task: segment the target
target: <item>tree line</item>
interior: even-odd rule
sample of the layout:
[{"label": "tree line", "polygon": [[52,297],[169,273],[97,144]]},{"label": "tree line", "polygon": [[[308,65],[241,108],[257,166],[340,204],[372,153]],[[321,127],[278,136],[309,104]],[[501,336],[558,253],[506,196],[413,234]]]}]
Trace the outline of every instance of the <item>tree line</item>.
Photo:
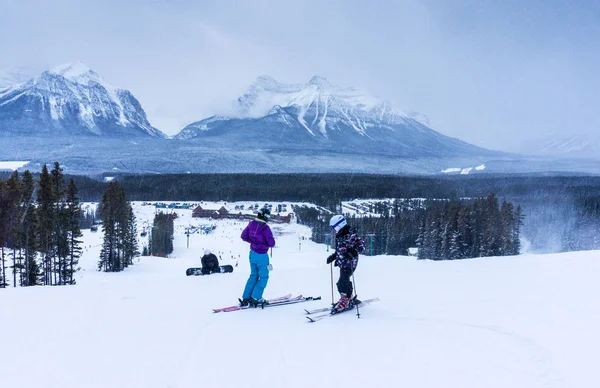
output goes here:
[{"label": "tree line", "polygon": [[565,228],[561,241],[565,249],[570,251],[587,250],[595,250],[600,249],[600,196],[588,195],[581,195],[576,200],[576,207],[575,209],[577,216],[567,222]]},{"label": "tree line", "polygon": [[[581,213],[581,198],[600,196],[600,176],[577,176],[530,174],[488,174],[420,176],[400,176],[365,174],[189,174],[129,175],[117,177],[132,200],[141,201],[167,200],[180,201],[221,200],[230,201],[253,200],[306,202],[333,209],[343,201],[349,201],[358,198],[412,198],[457,200],[461,198],[476,198],[485,197],[492,193],[500,200],[520,204],[527,217],[521,230],[521,235],[530,249],[540,252],[558,252],[568,250],[573,245],[564,239],[565,227],[572,224]],[[85,198],[98,198],[104,189],[105,183],[82,177],[78,183]],[[581,237],[594,232],[585,229],[588,225],[583,223],[579,228]],[[377,235],[370,239],[382,239]]]},{"label": "tree line", "polygon": [[[154,201],[159,199],[166,201],[216,201],[220,200],[231,201],[261,200],[270,201],[291,201],[312,203],[326,207],[332,207],[340,201],[347,201],[356,198],[424,198],[428,199],[441,198],[454,199],[484,197],[492,193],[498,197],[515,202],[515,198],[524,197],[546,198],[553,197],[570,197],[580,188],[585,187],[588,192],[600,195],[600,176],[552,176],[504,174],[469,175],[401,176],[366,174],[293,174],[171,174],[149,175],[125,175],[116,178],[123,186],[132,201]],[[95,181],[83,180],[85,191],[92,197],[98,198],[104,190]]]},{"label": "tree line", "polygon": [[78,261],[82,251],[80,223],[81,212],[77,187],[73,179],[66,180],[61,166],[57,161],[50,172],[45,164],[36,182],[30,171],[26,170],[22,175],[15,170],[6,181],[0,181],[0,287],[7,287],[12,269],[12,286],[57,285],[75,284],[74,274],[78,269]]},{"label": "tree line", "polygon": [[[499,200],[520,204],[527,217],[520,232],[529,247],[536,251],[556,252],[590,246],[591,236],[595,234],[588,211],[583,211],[585,198],[592,200],[600,195],[600,176],[567,176],[531,174],[497,174],[438,176],[399,176],[359,174],[332,174],[173,174],[151,175],[122,175],[115,178],[127,193],[130,200],[141,201],[169,200],[180,201],[222,200],[231,201],[251,200],[308,202],[334,210],[341,202],[359,198],[412,198],[457,200],[461,198],[479,198],[494,193]],[[82,201],[98,201],[109,184],[99,179],[92,179],[88,177],[74,176]],[[380,246],[388,240],[381,235],[369,236],[370,244]],[[360,222],[377,223],[381,221],[368,219]],[[407,226],[404,230],[413,230],[414,227]],[[413,239],[412,231],[407,239]],[[586,221],[578,220],[582,216]],[[397,243],[404,247],[405,243]]]},{"label": "tree line", "polygon": [[515,255],[520,254],[520,232],[524,216],[520,207],[505,201],[500,205],[498,199],[494,195],[467,201],[447,201],[435,203],[428,207],[425,216],[421,221],[419,233],[416,243],[419,259],[433,259],[433,260]]},{"label": "tree line", "polygon": [[[317,242],[330,244],[333,238],[328,222],[331,215],[335,213],[344,213],[348,223],[356,229],[365,242],[367,255],[407,255],[410,247],[417,247],[420,259],[457,259],[488,256],[517,255],[520,249],[520,235],[523,216],[521,208],[505,201],[501,205],[493,194],[487,197],[465,200],[430,200],[420,199],[379,201],[362,204],[350,204],[351,209],[343,208],[339,205],[331,209],[321,207],[299,206],[293,207],[299,222],[310,227],[312,231],[312,239]],[[355,215],[360,212],[371,215]]]}]

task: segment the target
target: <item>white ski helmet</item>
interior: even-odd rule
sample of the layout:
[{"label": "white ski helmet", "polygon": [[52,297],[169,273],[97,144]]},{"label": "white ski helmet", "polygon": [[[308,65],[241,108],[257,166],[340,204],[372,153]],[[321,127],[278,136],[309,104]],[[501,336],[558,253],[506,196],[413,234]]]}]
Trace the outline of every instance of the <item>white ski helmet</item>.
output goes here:
[{"label": "white ski helmet", "polygon": [[330,220],[330,226],[335,230],[336,234],[339,233],[340,230],[347,225],[346,219],[341,215],[334,215]]},{"label": "white ski helmet", "polygon": [[207,255],[211,254],[211,250],[209,249],[205,249],[204,252],[205,255]]}]

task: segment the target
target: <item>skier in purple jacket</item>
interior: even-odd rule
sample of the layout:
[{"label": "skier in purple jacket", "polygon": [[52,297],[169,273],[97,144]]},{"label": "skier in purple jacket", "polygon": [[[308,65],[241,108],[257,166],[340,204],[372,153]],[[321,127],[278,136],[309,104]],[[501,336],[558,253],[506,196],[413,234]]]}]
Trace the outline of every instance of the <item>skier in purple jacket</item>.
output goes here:
[{"label": "skier in purple jacket", "polygon": [[269,273],[269,261],[268,250],[276,244],[270,228],[267,224],[271,212],[267,208],[263,208],[258,211],[256,219],[251,221],[243,231],[241,235],[242,240],[250,243],[250,252],[249,256],[251,271],[249,278],[246,284],[240,304],[242,306],[246,306],[251,305],[255,307],[267,304],[267,302],[263,297],[263,293],[268,281]]}]

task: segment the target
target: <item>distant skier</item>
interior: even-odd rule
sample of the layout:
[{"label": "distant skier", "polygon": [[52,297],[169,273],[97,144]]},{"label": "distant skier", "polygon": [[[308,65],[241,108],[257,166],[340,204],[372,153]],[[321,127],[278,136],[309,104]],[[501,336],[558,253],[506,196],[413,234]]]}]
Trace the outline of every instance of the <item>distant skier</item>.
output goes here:
[{"label": "distant skier", "polygon": [[337,285],[338,290],[340,294],[340,299],[333,307],[334,312],[338,312],[346,310],[353,304],[360,303],[356,298],[352,299],[353,289],[353,284],[350,280],[358,264],[359,253],[364,251],[364,243],[357,234],[355,229],[351,229],[346,220],[342,215],[334,215],[330,220],[330,225],[335,233],[335,252],[328,257],[326,262],[329,264],[335,261],[334,265],[340,268],[340,276]]},{"label": "distant skier", "polygon": [[202,274],[207,275],[213,273],[219,273],[220,269],[219,262],[217,256],[212,253],[209,249],[205,249],[204,254],[201,259],[202,267]]},{"label": "distant skier", "polygon": [[241,306],[253,305],[254,306],[263,305],[267,303],[263,297],[263,293],[268,281],[269,275],[269,261],[268,250],[276,244],[270,228],[267,224],[271,214],[268,208],[263,208],[258,211],[257,217],[249,223],[243,231],[241,235],[242,240],[251,244],[249,257],[251,272],[240,301]]}]

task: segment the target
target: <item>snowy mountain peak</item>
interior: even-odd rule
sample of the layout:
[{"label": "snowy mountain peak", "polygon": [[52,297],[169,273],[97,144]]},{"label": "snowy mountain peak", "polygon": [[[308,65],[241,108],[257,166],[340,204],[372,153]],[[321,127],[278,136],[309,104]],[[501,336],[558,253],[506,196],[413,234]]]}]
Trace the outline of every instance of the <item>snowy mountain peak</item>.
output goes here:
[{"label": "snowy mountain peak", "polygon": [[267,75],[263,75],[258,77],[257,78],[251,87],[264,89],[267,90],[272,90],[276,89],[279,84],[275,79]]},{"label": "snowy mountain peak", "polygon": [[422,156],[426,157],[486,155],[490,152],[440,134],[429,128],[414,114],[409,116],[396,109],[388,102],[354,88],[335,86],[322,76],[314,76],[304,84],[283,84],[268,76],[261,76],[256,79],[243,96],[237,99],[238,111],[233,115],[216,120],[210,118],[189,124],[177,135],[177,139],[202,139],[217,143],[233,144],[278,149],[289,148],[299,150],[334,150],[349,149],[356,153],[362,152],[371,155]]},{"label": "snowy mountain peak", "polygon": [[333,86],[326,78],[318,75],[314,75],[311,79],[308,84],[317,86],[317,87],[325,89],[326,88],[332,88]]},{"label": "snowy mountain peak", "polygon": [[33,134],[41,132],[75,135],[144,136],[165,137],[163,133],[150,125],[140,104],[129,91],[115,87],[81,62],[58,66],[23,84],[17,85],[0,93],[0,124],[4,131],[14,135]]},{"label": "snowy mountain peak", "polygon": [[392,108],[391,104],[362,91],[352,88],[337,87],[324,77],[315,74],[306,84],[283,84],[268,76],[260,76],[237,101],[238,112],[236,117],[262,117],[268,115],[275,106],[298,110],[298,121],[303,124],[303,117],[312,110],[317,117],[312,123],[319,125],[319,131],[325,133],[327,121],[331,118],[336,119],[341,118],[351,121],[360,126],[358,122],[367,119],[378,121],[384,120],[396,122],[404,120],[407,116],[400,111]]},{"label": "snowy mountain peak", "polygon": [[49,71],[43,73],[42,76],[59,77],[63,78],[68,82],[84,85],[90,85],[94,83],[102,85],[106,89],[115,92],[120,90],[80,61],[61,65],[55,67]]},{"label": "snowy mountain peak", "polygon": [[49,71],[52,74],[60,75],[66,78],[71,79],[76,79],[86,75],[89,73],[96,75],[91,69],[80,61],[78,61],[73,63],[63,64],[55,67]]}]

